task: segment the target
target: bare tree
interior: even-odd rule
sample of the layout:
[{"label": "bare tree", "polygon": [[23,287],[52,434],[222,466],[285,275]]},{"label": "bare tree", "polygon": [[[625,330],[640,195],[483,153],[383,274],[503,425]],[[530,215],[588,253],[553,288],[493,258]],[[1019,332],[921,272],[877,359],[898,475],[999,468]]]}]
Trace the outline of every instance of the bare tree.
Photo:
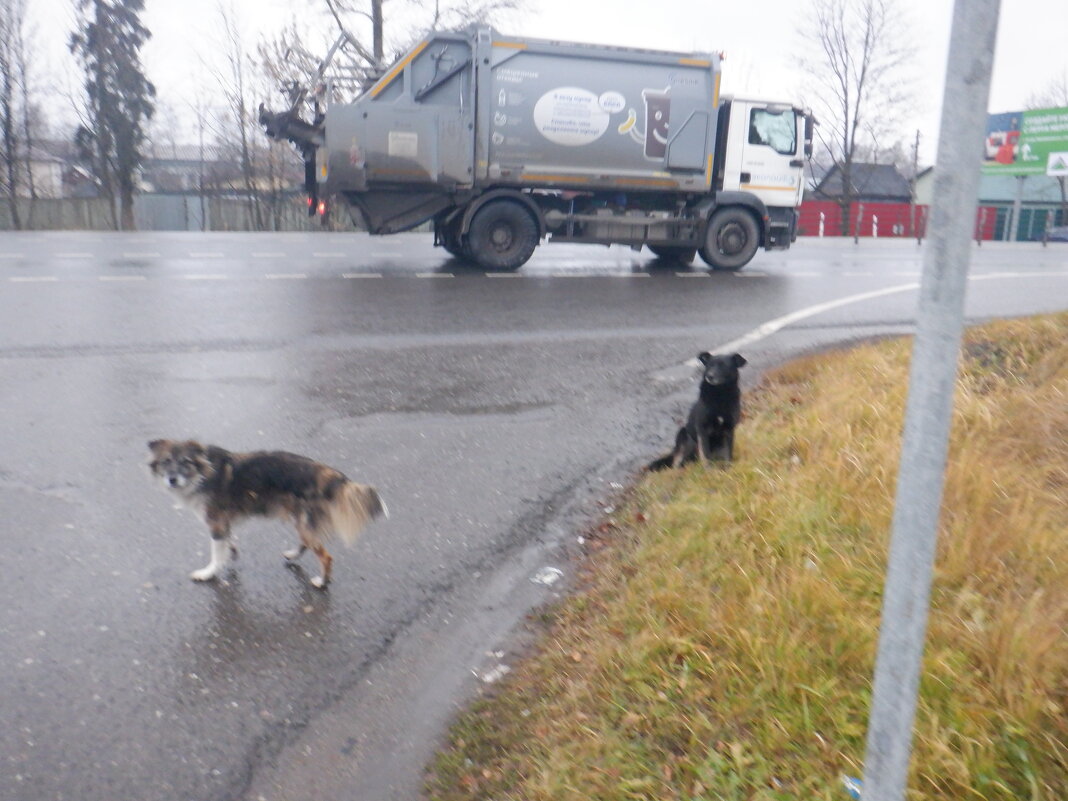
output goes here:
[{"label": "bare tree", "polygon": [[19,51],[24,47],[25,41],[23,32],[26,24],[26,0],[0,0],[0,145],[3,170],[0,174],[0,188],[7,201],[14,228],[20,229],[22,225],[17,198],[23,181],[21,156],[28,150],[28,143],[21,139],[21,121],[25,119],[29,102],[26,80],[25,53]]},{"label": "bare tree", "polygon": [[264,230],[265,223],[258,190],[258,173],[257,154],[251,140],[253,121],[250,94],[250,84],[253,79],[254,61],[246,49],[235,9],[232,2],[227,6],[220,3],[219,13],[224,39],[225,71],[215,74],[226,101],[230,127],[229,133],[220,144],[236,153],[240,168],[240,179],[251,226],[256,230]]},{"label": "bare tree", "polygon": [[802,36],[807,45],[801,61],[802,68],[812,80],[815,96],[809,99],[820,122],[818,135],[829,166],[836,169],[841,180],[841,192],[836,199],[842,210],[842,235],[849,234],[850,208],[857,196],[853,166],[865,148],[869,149],[888,132],[889,122],[901,116],[896,112],[912,93],[907,64],[913,55],[912,38],[896,0],[813,0],[806,23],[802,27]]}]

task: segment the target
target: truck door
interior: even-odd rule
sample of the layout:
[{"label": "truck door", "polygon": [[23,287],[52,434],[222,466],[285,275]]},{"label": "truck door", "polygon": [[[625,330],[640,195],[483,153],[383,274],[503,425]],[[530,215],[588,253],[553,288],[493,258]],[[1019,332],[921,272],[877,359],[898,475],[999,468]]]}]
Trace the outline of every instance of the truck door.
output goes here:
[{"label": "truck door", "polygon": [[769,207],[796,207],[801,201],[803,193],[803,115],[791,106],[735,99],[731,107],[727,150],[722,188],[743,190],[757,196]]}]

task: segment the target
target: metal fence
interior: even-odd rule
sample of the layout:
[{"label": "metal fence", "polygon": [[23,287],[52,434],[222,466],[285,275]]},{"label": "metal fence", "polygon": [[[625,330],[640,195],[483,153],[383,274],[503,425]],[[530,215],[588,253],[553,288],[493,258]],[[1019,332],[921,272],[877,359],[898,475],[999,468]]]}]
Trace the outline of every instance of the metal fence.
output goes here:
[{"label": "metal fence", "polygon": [[[293,194],[269,198],[260,198],[258,202],[239,197],[212,197],[193,194],[145,194],[136,196],[134,207],[135,224],[138,230],[177,231],[274,231],[357,230],[346,213],[331,215],[326,218],[307,216],[307,203],[303,195]],[[21,228],[28,230],[114,230],[114,216],[106,198],[45,198],[35,199],[21,198],[16,201]],[[0,205],[0,230],[15,229],[9,203],[3,201]]]}]

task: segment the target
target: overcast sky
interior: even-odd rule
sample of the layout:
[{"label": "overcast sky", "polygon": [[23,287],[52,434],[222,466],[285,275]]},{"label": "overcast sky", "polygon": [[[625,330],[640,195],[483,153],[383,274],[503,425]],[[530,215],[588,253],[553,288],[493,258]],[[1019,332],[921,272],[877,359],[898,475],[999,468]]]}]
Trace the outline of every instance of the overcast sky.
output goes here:
[{"label": "overcast sky", "polygon": [[[806,90],[794,62],[799,49],[798,33],[807,0],[656,0],[647,4],[598,0],[527,0],[529,11],[500,26],[504,32],[540,37],[684,51],[724,51],[724,91],[794,99],[803,99]],[[1012,111],[1023,107],[1029,96],[1068,70],[1068,6],[1064,0],[1003,0],[994,66],[990,111]],[[199,64],[210,57],[219,30],[218,0],[147,0],[143,20],[154,36],[143,50],[144,64],[162,102],[182,111],[196,92],[208,91]],[[920,78],[918,106],[900,109],[901,138],[911,140],[917,129],[922,132],[921,159],[928,164],[934,157],[952,10],[952,0],[898,0],[911,17],[917,51],[916,66]],[[333,22],[322,14],[323,0],[232,0],[252,42],[260,35],[269,35],[296,16],[306,28],[334,36]],[[65,45],[74,21],[73,0],[28,0],[42,54],[37,63],[41,71],[56,74],[73,69]]]}]

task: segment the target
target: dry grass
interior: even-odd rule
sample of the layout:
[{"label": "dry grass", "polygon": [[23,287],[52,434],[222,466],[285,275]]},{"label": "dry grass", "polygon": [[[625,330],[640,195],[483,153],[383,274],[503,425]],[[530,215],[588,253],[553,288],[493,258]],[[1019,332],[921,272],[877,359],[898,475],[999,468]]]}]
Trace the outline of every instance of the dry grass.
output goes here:
[{"label": "dry grass", "polygon": [[[652,476],[637,489],[623,524],[593,560],[584,591],[556,610],[537,653],[516,671],[497,696],[478,703],[460,718],[427,786],[432,798],[555,801],[598,799],[845,799],[840,776],[860,776],[909,353],[908,342],[897,341],[799,360],[775,372],[747,400],[747,417],[739,434],[739,460],[728,470],[699,468]],[[1068,799],[1068,340],[1068,315],[985,326],[968,334],[958,391],[910,785],[909,799]]]}]

